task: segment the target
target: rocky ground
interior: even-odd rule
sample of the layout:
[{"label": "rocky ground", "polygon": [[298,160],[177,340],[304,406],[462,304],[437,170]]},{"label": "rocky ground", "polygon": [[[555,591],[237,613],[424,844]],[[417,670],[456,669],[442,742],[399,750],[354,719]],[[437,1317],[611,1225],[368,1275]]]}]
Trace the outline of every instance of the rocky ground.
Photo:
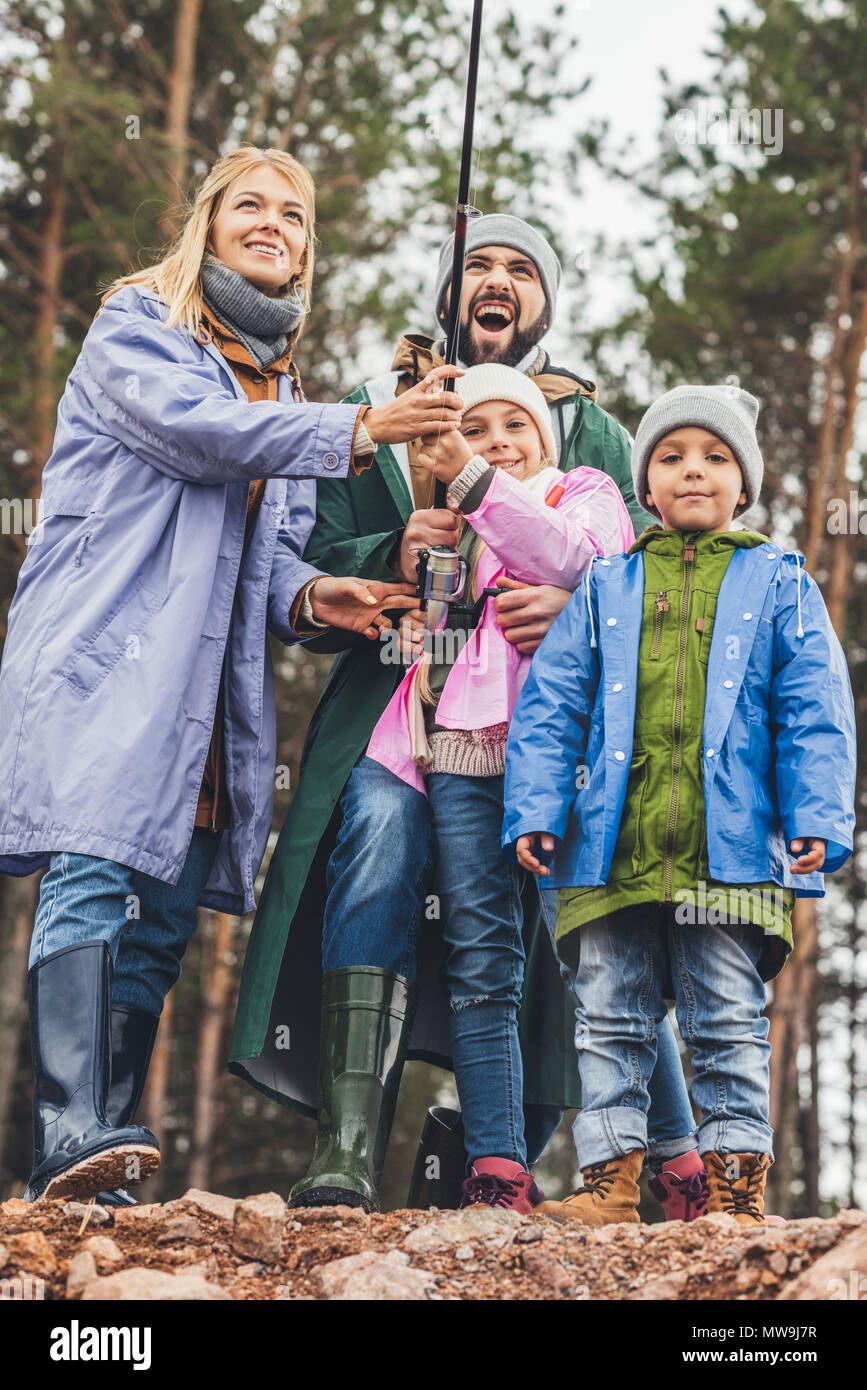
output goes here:
[{"label": "rocky ground", "polygon": [[192,1189],[181,1198],[164,1204],[108,1209],[72,1201],[29,1204],[14,1198],[0,1205],[0,1296],[69,1300],[605,1300],[785,1300],[857,1298],[867,1291],[867,1212],[845,1210],[830,1220],[815,1219],[747,1231],[727,1216],[711,1216],[694,1222],[588,1229],[547,1217],[527,1217],[487,1208],[441,1213],[404,1210],[370,1217],[348,1208],[290,1211],[274,1192],[238,1200]]}]

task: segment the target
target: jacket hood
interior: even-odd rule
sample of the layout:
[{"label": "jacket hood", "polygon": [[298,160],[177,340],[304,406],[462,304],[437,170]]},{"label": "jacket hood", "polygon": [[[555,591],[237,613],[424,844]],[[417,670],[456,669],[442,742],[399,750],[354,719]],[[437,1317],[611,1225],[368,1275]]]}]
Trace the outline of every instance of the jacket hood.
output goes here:
[{"label": "jacket hood", "polygon": [[[438,341],[426,335],[411,333],[403,335],[396,348],[391,370],[410,374],[413,384],[434,367],[443,365],[444,359],[434,346]],[[563,369],[552,367],[546,353],[541,349],[538,368],[529,373],[549,403],[578,394],[586,395],[596,401],[596,384]]]}]

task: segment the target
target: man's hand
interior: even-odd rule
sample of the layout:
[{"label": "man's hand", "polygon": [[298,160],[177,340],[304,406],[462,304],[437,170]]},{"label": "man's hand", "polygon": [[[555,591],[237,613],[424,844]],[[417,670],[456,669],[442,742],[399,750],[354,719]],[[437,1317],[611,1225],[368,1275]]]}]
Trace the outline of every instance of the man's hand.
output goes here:
[{"label": "man's hand", "polygon": [[348,577],[321,576],[314,581],[308,592],[314,616],[319,621],[341,629],[361,633],[372,640],[378,638],[380,631],[391,629],[393,625],[382,609],[402,609],[415,606],[414,586]]},{"label": "man's hand", "polygon": [[537,858],[535,853],[537,841],[540,841],[540,851],[548,855],[555,849],[555,837],[550,833],[534,833],[521,835],[516,842],[516,852],[518,861],[523,867],[536,876],[550,876],[550,869]]},{"label": "man's hand", "polygon": [[827,844],[826,839],[816,838],[799,838],[791,841],[789,847],[790,853],[797,855],[797,862],[789,867],[792,874],[804,874],[821,870],[825,860]]},{"label": "man's hand", "polygon": [[529,585],[511,578],[501,577],[496,583],[506,591],[493,601],[498,622],[505,638],[523,654],[530,655],[537,649],[553,622],[571,597],[571,591],[551,585]]},{"label": "man's hand", "polygon": [[444,392],[439,383],[444,378],[454,378],[464,374],[462,369],[444,365],[433,369],[414,386],[384,405],[371,408],[365,412],[364,427],[375,444],[407,442],[426,434],[457,431],[463,406],[462,398],[454,391]]},{"label": "man's hand", "polygon": [[459,532],[459,518],[448,508],[429,508],[412,512],[404,531],[399,553],[395,560],[393,568],[398,578],[409,584],[415,584],[417,577],[418,549],[423,548],[429,549],[436,545],[456,546]]},{"label": "man's hand", "polygon": [[424,436],[421,441],[421,449],[417,456],[417,462],[446,484],[451,483],[473,456],[473,450],[468,442],[458,430],[439,435],[435,433]]}]

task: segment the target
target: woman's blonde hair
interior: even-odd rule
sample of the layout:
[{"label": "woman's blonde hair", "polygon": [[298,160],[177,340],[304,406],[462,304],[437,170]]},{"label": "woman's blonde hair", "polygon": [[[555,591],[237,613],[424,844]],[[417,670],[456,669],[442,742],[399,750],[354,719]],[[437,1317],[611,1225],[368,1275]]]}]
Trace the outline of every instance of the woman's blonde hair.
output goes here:
[{"label": "woman's blonde hair", "polygon": [[208,251],[211,230],[228,188],[244,174],[265,162],[286,176],[296,188],[306,212],[305,244],[300,271],[280,291],[299,290],[303,297],[305,315],[294,334],[289,336],[288,351],[300,338],[311,303],[315,238],[315,189],[312,177],[298,160],[282,150],[244,145],[216,161],[200,186],[179,233],[161,260],[146,268],[115,279],[106,289],[101,302],[115,291],[129,284],[139,284],[157,293],[171,311],[163,327],[167,329],[179,324],[196,334],[203,310],[200,274],[203,260]]}]

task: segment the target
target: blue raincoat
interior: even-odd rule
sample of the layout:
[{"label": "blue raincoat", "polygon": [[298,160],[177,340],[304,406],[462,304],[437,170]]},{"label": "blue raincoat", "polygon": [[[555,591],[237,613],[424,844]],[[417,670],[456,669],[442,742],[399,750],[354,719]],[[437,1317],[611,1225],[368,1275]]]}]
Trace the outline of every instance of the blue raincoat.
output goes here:
[{"label": "blue raincoat", "polygon": [[[21,874],[45,865],[51,852],[64,850],[111,859],[175,884],[191,842],[196,806],[213,725],[224,652],[226,777],[234,824],[225,832],[201,904],[237,914],[255,907],[253,886],[271,826],[276,744],[276,719],[267,628],[287,645],[300,639],[289,623],[289,608],[302,585],[321,572],[299,559],[315,519],[315,477],[347,477],[358,406],[294,402],[289,374],[280,377],[280,400],[250,403],[229,364],[212,344],[200,344],[184,328],[163,329],[168,310],[157,294],[128,285],[108,298],[89,329],[59,405],[54,449],[43,473],[42,518],[32,533],[12,604],[0,678],[0,870]],[[250,541],[243,547],[249,482],[269,478]]]},{"label": "blue raincoat", "polygon": [[[816,584],[801,568],[801,558],[768,543],[733,553],[719,590],[708,666],[703,738],[703,772],[710,878],[738,885],[771,880],[804,896],[824,896],[823,874],[791,875],[788,842],[804,836],[828,840],[824,871],[839,869],[852,850],[856,761],[854,707],[846,661]],[[644,579],[643,551],[632,555],[597,559],[537,650],[508,732],[503,849],[513,859],[518,836],[548,831],[558,839],[545,889],[606,884],[621,820],[631,762]]]}]

